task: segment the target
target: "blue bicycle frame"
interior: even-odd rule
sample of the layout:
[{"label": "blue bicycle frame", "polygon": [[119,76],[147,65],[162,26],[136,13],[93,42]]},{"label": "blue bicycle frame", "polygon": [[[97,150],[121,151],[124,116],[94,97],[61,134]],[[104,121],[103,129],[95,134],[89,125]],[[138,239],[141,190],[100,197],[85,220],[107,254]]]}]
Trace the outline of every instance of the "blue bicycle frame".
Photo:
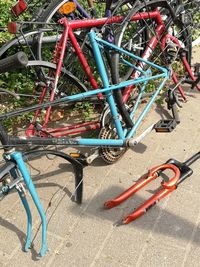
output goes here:
[{"label": "blue bicycle frame", "polygon": [[[108,103],[113,121],[113,124],[117,134],[116,139],[102,139],[80,138],[70,138],[66,137],[60,138],[55,138],[55,140],[60,140],[60,144],[67,145],[71,146],[73,143],[73,146],[104,146],[127,147],[132,145],[132,140],[134,136],[136,131],[149,110],[168,79],[170,75],[170,69],[164,68],[146,60],[134,55],[129,52],[122,49],[108,42],[97,37],[94,31],[91,31],[89,34],[90,41],[93,49],[94,55],[99,73],[102,80],[103,86],[101,89],[89,90],[86,92],[69,96],[62,98],[58,101],[56,103],[60,103],[64,102],[66,103],[80,101],[95,95],[104,94]],[[133,109],[130,113],[130,117],[134,118],[138,106],[141,98],[149,82],[158,80],[160,84],[155,91],[138,118],[134,121],[134,125],[131,129],[127,129],[122,126],[121,118],[116,106],[116,104],[112,92],[126,87],[131,85],[135,85],[142,84],[142,87],[140,91],[135,105]],[[141,73],[139,77],[133,80],[124,81],[118,84],[110,85],[105,67],[101,53],[102,48],[118,51],[121,54],[129,57],[134,60],[142,62],[144,66],[149,66],[146,71],[141,68],[143,67],[138,67],[129,62],[126,63],[133,68]],[[13,116],[14,113],[11,112],[4,115],[0,115],[0,119]],[[35,108],[30,109],[35,110],[39,108],[45,107],[45,103],[40,105],[36,105]],[[34,137],[32,138],[26,137],[28,138],[23,137],[23,140],[30,140],[34,141]],[[56,78],[55,81],[54,90],[56,90],[58,80]],[[153,75],[151,69],[155,69],[157,73]],[[48,106],[55,104],[53,100]],[[23,112],[28,110],[25,108]]]},{"label": "blue bicycle frame", "polygon": [[[132,54],[129,52],[117,47],[110,43],[97,37],[93,30],[89,34],[90,41],[93,49],[95,59],[103,84],[103,88],[94,90],[87,91],[87,92],[66,97],[63,98],[58,101],[59,103],[66,102],[66,103],[80,101],[100,93],[105,95],[107,103],[108,103],[113,121],[114,128],[116,129],[117,139],[102,139],[80,138],[56,138],[57,142],[60,140],[58,144],[62,144],[70,146],[101,146],[124,147],[129,147],[135,145],[135,139],[133,139],[136,131],[160,92],[170,75],[170,70],[157,65]],[[134,123],[134,125],[131,129],[124,128],[120,119],[120,115],[117,109],[113,94],[113,90],[118,90],[130,85],[135,85],[140,84],[141,88],[135,105],[130,113],[130,117],[134,118],[137,107],[142,96],[149,81],[153,81],[158,79],[160,83],[138,118]],[[132,80],[124,81],[118,84],[110,85],[101,53],[101,49],[108,48],[111,50],[118,51],[121,55],[125,55],[135,60],[143,62],[145,66],[149,66],[150,67],[143,71],[142,67],[138,67],[129,62],[126,63],[141,73],[139,78]],[[16,151],[12,151],[8,154],[4,154],[7,161],[11,159],[16,163],[37,208],[42,221],[42,245],[40,255],[43,256],[47,250],[46,241],[46,217],[40,201],[29,173],[23,160],[22,154]],[[31,229],[32,221],[31,212],[27,200],[26,201],[21,193],[20,197],[27,214],[28,225],[27,230],[27,239],[25,249],[27,250],[30,245]],[[37,138],[23,138],[23,140],[31,140],[33,141]],[[151,69],[156,69],[156,74],[153,76]],[[15,180],[17,175],[11,173],[11,174]],[[146,130],[149,131],[153,129],[152,125],[151,128]],[[0,119],[7,116],[0,116]],[[51,102],[50,105],[54,103],[55,102]],[[52,140],[55,138],[49,138]],[[12,112],[7,114],[12,114]],[[36,108],[38,108],[38,104]]]}]

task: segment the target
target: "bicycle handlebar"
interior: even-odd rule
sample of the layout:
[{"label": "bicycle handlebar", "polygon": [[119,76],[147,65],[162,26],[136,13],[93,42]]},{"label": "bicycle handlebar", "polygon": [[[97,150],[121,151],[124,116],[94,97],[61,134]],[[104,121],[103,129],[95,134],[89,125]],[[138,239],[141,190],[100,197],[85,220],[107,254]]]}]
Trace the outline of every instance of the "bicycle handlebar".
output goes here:
[{"label": "bicycle handlebar", "polygon": [[0,73],[3,73],[17,69],[19,69],[27,66],[28,62],[28,58],[26,54],[23,52],[19,52],[15,54],[4,59],[0,60]]}]

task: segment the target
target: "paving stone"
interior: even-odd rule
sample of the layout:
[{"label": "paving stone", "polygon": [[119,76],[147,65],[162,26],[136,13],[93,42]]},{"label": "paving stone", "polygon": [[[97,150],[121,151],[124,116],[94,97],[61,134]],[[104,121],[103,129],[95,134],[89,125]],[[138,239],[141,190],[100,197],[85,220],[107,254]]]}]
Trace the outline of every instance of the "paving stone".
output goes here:
[{"label": "paving stone", "polygon": [[123,263],[123,258],[118,260],[117,258],[116,260],[116,258],[106,254],[107,255],[102,254],[100,258],[96,261],[95,260],[95,265],[93,266],[98,267],[105,267],[109,266],[110,267],[114,267],[118,266],[119,267],[127,267],[134,266],[134,263],[130,264],[132,265],[127,265]]},{"label": "paving stone", "polygon": [[190,193],[183,188],[179,188],[171,194],[168,200],[167,205],[163,211],[161,216],[157,224],[154,235],[153,234],[153,239],[157,240],[158,242],[162,240],[163,242],[170,243],[170,241],[174,245],[185,248],[190,240],[193,231],[196,226],[196,222],[200,211],[199,202],[199,194],[193,192],[192,197]]},{"label": "paving stone", "polygon": [[184,258],[184,266],[188,266],[190,267],[197,266],[199,265],[199,261],[200,245],[200,224],[198,224],[196,229],[195,230],[193,239],[191,241],[190,245],[188,247],[187,253]]},{"label": "paving stone", "polygon": [[53,236],[48,231],[47,236],[48,248],[49,250],[46,255],[42,258],[39,255],[40,248],[41,244],[40,239],[41,241],[41,235],[39,234],[37,238],[34,242],[34,247],[32,248],[27,252],[26,253],[21,250],[21,248],[18,249],[11,259],[7,262],[6,266],[46,266],[47,262],[48,262],[50,257],[55,254],[58,254],[61,247],[63,241],[58,237],[54,236]]},{"label": "paving stone", "polygon": [[[2,253],[4,253],[10,256],[13,254],[13,250],[14,251],[19,247],[20,243],[22,247],[24,245],[25,235],[25,234],[22,227],[22,229],[17,227],[15,221],[11,221],[10,218],[8,219],[1,217],[0,220],[0,236],[1,234],[0,242],[0,246]],[[21,218],[22,222],[24,222],[23,218]]]},{"label": "paving stone", "polygon": [[0,250],[0,266],[2,266],[2,267],[6,265],[9,260],[9,255],[8,255],[4,252]]},{"label": "paving stone", "polygon": [[95,218],[91,216],[83,216],[82,219],[73,231],[66,240],[65,244],[60,251],[60,254],[55,256],[54,260],[50,266],[55,266],[55,264],[59,266],[66,266],[67,263],[70,263],[70,266],[89,266],[101,246],[102,242],[103,242],[107,235],[112,229],[112,225],[105,221],[103,221],[99,218]]},{"label": "paving stone", "polygon": [[140,262],[140,264],[134,265],[132,266],[152,267],[158,266],[160,267],[177,266],[181,266],[185,252],[185,250],[181,248],[174,247],[173,244],[155,240],[150,240],[146,249]]},{"label": "paving stone", "polygon": [[52,200],[52,205],[49,209],[47,216],[47,220],[49,221],[48,230],[49,231],[61,237],[65,237],[70,231],[78,222],[80,220],[82,220],[82,217],[87,206],[89,201],[90,201],[90,197],[93,193],[93,188],[90,188],[86,186],[84,186],[84,199],[82,205],[78,205],[70,200],[65,195],[65,194],[60,195],[60,198],[54,202]]}]

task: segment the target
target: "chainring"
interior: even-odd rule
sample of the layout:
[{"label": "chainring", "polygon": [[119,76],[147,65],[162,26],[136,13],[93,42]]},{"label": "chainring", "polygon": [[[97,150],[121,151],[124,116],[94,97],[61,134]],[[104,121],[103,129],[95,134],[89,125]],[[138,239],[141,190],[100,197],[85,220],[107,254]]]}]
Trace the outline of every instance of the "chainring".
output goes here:
[{"label": "chainring", "polygon": [[[105,162],[108,164],[112,164],[119,160],[123,155],[126,151],[128,149],[124,148],[120,148],[106,147],[100,147],[99,152],[100,156],[103,160]],[[99,138],[102,139],[114,139],[117,137],[116,133],[114,129],[107,126],[102,128],[99,134]]]}]

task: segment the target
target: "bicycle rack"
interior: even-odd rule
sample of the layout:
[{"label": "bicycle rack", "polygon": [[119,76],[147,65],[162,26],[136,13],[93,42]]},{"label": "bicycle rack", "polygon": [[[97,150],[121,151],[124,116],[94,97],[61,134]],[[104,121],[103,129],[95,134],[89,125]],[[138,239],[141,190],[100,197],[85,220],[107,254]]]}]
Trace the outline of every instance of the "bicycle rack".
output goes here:
[{"label": "bicycle rack", "polygon": [[184,162],[180,162],[174,159],[170,159],[164,164],[154,167],[142,178],[138,181],[132,186],[124,192],[115,198],[104,203],[104,208],[110,209],[120,204],[126,200],[146,185],[152,181],[160,176],[163,171],[169,169],[174,172],[174,176],[168,182],[162,181],[161,183],[162,189],[160,190],[147,200],[141,205],[131,214],[122,219],[122,221],[118,224],[127,224],[143,215],[144,214],[155,205],[163,198],[169,194],[177,188],[185,179],[189,177],[193,174],[193,170],[189,166],[200,158],[200,151]]},{"label": "bicycle rack", "polygon": [[[30,154],[45,155],[49,154],[57,156],[62,158],[66,160],[72,164],[74,170],[75,176],[75,192],[72,200],[80,205],[82,201],[83,181],[83,168],[85,164],[84,159],[81,157],[76,159],[64,153],[59,151],[43,150],[33,150],[23,154],[19,152],[12,152],[4,155],[6,161],[4,165],[0,169],[0,182],[4,182],[1,188],[0,193],[0,197],[4,197],[6,195],[14,188],[16,189],[18,193],[23,205],[27,215],[27,235],[24,250],[27,252],[31,245],[32,218],[30,207],[26,198],[26,191],[24,187],[22,182],[25,182],[27,188],[32,198],[40,216],[42,224],[42,244],[40,252],[40,256],[44,256],[47,251],[46,236],[47,227],[46,216],[40,200],[33,183],[29,173],[24,162]],[[4,178],[7,174],[11,175],[13,180],[8,179],[5,182]]]}]

